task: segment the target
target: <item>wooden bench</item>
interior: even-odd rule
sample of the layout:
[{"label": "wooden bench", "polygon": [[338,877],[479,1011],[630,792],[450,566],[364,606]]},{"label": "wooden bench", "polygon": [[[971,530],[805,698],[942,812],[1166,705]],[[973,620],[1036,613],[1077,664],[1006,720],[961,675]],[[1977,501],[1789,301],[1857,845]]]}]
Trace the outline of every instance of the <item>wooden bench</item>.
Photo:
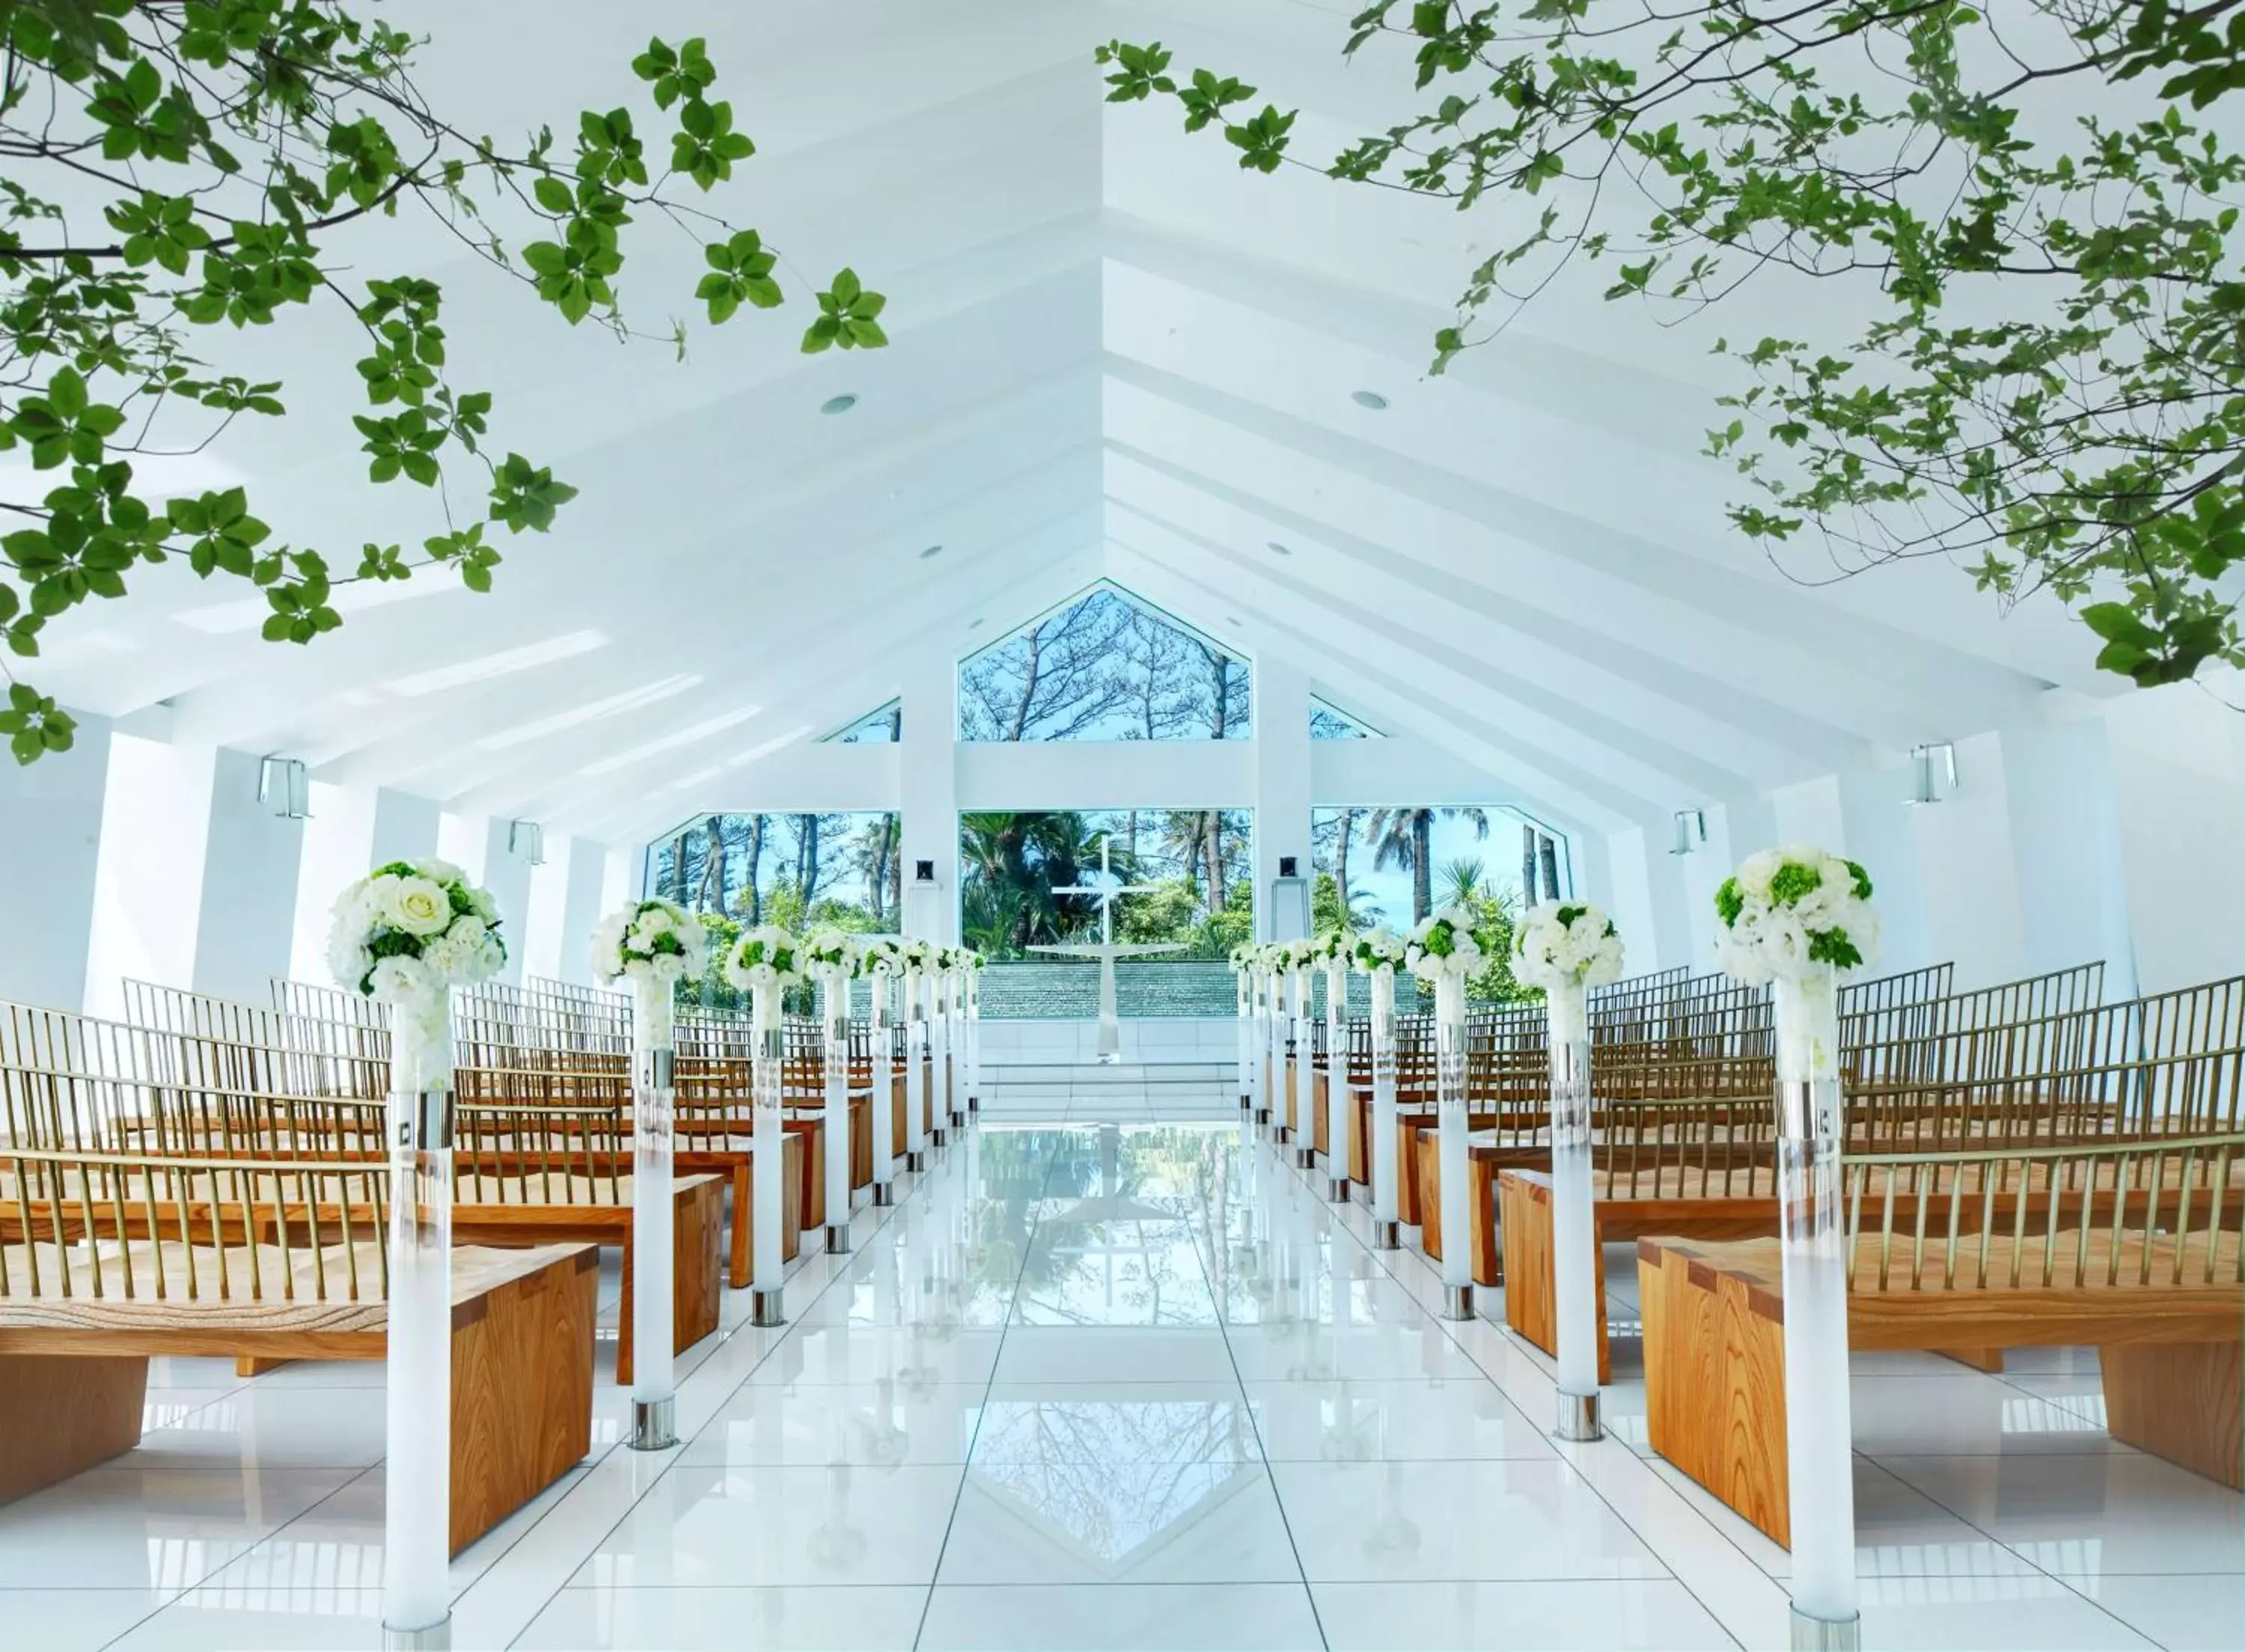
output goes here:
[{"label": "wooden bench", "polygon": [[[2075,1159],[2129,1162],[2140,1188],[2168,1181],[2159,1158],[2189,1154],[2196,1162],[2161,1199],[2098,1198],[2099,1177],[2083,1175],[2080,1194],[2012,1205],[2009,1219],[1972,1223],[1970,1209],[1997,1208],[1993,1192],[1929,1197],[1907,1222],[1864,1231],[1860,1216],[1889,1208],[1878,1173],[1964,1155],[1896,1155],[1848,1164],[1851,1348],[1931,1350],[2045,1345],[2099,1346],[2107,1427],[2113,1437],[2236,1488],[2245,1489],[2245,1287],[2239,1227],[2245,1212],[2245,1136],[2060,1148],[1988,1158],[1992,1166]],[[1638,1242],[1652,1446],[1779,1543],[1789,1543],[1780,1244],[1774,1238],[1719,1243],[1649,1236]]]},{"label": "wooden bench", "polygon": [[[385,1357],[387,1315],[381,1229],[322,1224],[319,1243],[252,1244],[261,1229],[283,1236],[292,1226],[254,1176],[229,1177],[192,1161],[0,1148],[0,1504],[30,1493],[132,1449],[139,1442],[150,1357],[372,1360]],[[450,1549],[457,1554],[580,1462],[590,1450],[598,1252],[588,1245],[547,1245],[521,1249],[456,1249],[452,1261]],[[385,1169],[349,1166],[349,1175],[386,1185]],[[295,1181],[302,1166],[266,1167]],[[155,1234],[139,1216],[156,1211]]]}]

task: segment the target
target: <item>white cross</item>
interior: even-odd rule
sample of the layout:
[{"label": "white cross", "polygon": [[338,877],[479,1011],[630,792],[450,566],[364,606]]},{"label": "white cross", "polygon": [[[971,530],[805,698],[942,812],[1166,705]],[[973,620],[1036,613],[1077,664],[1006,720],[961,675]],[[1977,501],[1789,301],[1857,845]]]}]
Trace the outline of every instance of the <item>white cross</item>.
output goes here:
[{"label": "white cross", "polygon": [[1111,918],[1114,901],[1120,896],[1143,892],[1158,892],[1158,886],[1150,885],[1134,886],[1119,884],[1112,870],[1109,838],[1102,835],[1101,844],[1101,869],[1097,884],[1054,888],[1051,891],[1054,895],[1095,896],[1101,900],[1102,944],[1112,944]]}]

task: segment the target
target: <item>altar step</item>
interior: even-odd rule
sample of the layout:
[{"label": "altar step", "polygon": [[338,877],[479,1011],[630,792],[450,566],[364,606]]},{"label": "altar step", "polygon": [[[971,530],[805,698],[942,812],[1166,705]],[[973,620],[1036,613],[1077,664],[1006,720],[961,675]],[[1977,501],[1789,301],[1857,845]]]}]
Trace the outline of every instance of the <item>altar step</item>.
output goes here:
[{"label": "altar step", "polygon": [[985,1117],[1050,1117],[1058,1105],[1066,1104],[1077,1111],[1109,1103],[1154,1117],[1189,1118],[1237,1110],[1237,1062],[1193,1061],[1098,1063],[1074,1061],[984,1063],[981,1104]]}]

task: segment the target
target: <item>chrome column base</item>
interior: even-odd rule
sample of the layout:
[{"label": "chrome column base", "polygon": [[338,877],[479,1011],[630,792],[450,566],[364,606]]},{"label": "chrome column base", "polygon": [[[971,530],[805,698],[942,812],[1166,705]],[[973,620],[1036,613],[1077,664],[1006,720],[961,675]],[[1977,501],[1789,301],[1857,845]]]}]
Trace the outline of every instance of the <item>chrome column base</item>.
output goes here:
[{"label": "chrome column base", "polygon": [[1454,1321],[1468,1321],[1475,1317],[1473,1285],[1447,1285],[1443,1287],[1442,1318]]},{"label": "chrome column base", "polygon": [[1789,1608],[1791,1652],[1859,1652],[1862,1644],[1860,1615],[1842,1621],[1821,1619],[1805,1615],[1797,1608]]},{"label": "chrome column base", "polygon": [[1295,1151],[1294,1166],[1298,1170],[1309,1171],[1315,1168],[1315,1149],[1308,1145],[1298,1145]]},{"label": "chrome column base", "polygon": [[1557,1425],[1554,1432],[1557,1438],[1569,1442],[1589,1442],[1602,1439],[1604,1433],[1601,1419],[1601,1398],[1599,1394],[1577,1395],[1563,1391],[1557,1393]]},{"label": "chrome column base", "polygon": [[1400,1223],[1396,1222],[1374,1220],[1371,1225],[1371,1248],[1376,1251],[1392,1251],[1401,1249]]},{"label": "chrome column base", "polygon": [[783,1310],[783,1288],[775,1288],[770,1290],[752,1290],[752,1324],[763,1328],[775,1327],[787,1323]]},{"label": "chrome column base", "polygon": [[877,1208],[890,1208],[895,1204],[894,1183],[877,1181],[872,1186],[872,1204]]},{"label": "chrome column base", "polygon": [[1271,1121],[1271,1110],[1266,1107],[1256,1108],[1254,1112],[1254,1122],[1258,1125],[1268,1126]]},{"label": "chrome column base", "polygon": [[825,1249],[828,1254],[836,1255],[850,1254],[851,1248],[850,1225],[846,1222],[837,1224],[829,1223],[825,1229]]},{"label": "chrome column base", "polygon": [[935,1150],[941,1150],[946,1146],[947,1127],[939,1125],[933,1127],[931,1133],[932,1148]]},{"label": "chrome column base", "polygon": [[445,1619],[435,1625],[418,1629],[404,1630],[394,1628],[385,1623],[382,1629],[382,1645],[385,1652],[449,1652],[452,1646],[451,1619],[449,1613]]},{"label": "chrome column base", "polygon": [[1327,1196],[1330,1202],[1346,1204],[1351,1201],[1351,1184],[1347,1177],[1336,1175],[1328,1178]]},{"label": "chrome column base", "polygon": [[673,1395],[656,1401],[631,1401],[632,1424],[627,1444],[632,1450],[652,1451],[667,1449],[678,1444],[675,1423],[676,1398]]},{"label": "chrome column base", "polygon": [[905,1158],[905,1168],[908,1172],[915,1174],[924,1173],[927,1169],[928,1157],[926,1150],[908,1150]]},{"label": "chrome column base", "polygon": [[970,1115],[979,1114],[980,1106],[979,1097],[970,1095],[967,1105],[967,1111]]}]

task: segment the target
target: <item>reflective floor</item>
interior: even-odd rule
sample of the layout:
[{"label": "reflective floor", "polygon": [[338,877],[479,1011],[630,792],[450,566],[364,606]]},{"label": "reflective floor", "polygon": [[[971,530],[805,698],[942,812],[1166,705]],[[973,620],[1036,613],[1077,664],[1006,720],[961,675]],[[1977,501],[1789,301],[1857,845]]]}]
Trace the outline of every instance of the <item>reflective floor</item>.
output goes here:
[{"label": "reflective floor", "polygon": [[[455,1562],[455,1646],[702,1648],[1697,1648],[1785,1644],[1785,1554],[1646,1452],[1638,1350],[1618,1323],[1606,1442],[1556,1446],[1548,1361],[1505,1333],[1493,1295],[1470,1324],[1436,1317],[1438,1279],[1414,1251],[1372,1253],[1362,1209],[1335,1207],[1276,1149],[1220,1121],[1102,1117],[1083,1102],[1055,1122],[994,1121],[965,1134],[893,1210],[858,1212],[852,1256],[807,1256],[789,1278],[786,1327],[749,1327],[746,1293],[728,1294],[725,1330],[682,1362],[682,1446],[650,1456],[617,1446],[625,1408],[604,1340],[594,1456]],[[2093,1354],[2057,1350],[1990,1378],[1932,1356],[1860,1356],[1853,1392],[1867,1647],[2236,1648],[2245,1642],[2245,1528],[2235,1493],[2108,1440]],[[225,1361],[158,1361],[144,1446],[113,1464],[0,1510],[0,1648],[357,1647],[379,1645],[382,1414],[378,1365],[292,1366],[241,1384]],[[1634,1314],[1632,1255],[1608,1255],[1617,1317]],[[614,1334],[613,1263],[603,1336]]]}]

